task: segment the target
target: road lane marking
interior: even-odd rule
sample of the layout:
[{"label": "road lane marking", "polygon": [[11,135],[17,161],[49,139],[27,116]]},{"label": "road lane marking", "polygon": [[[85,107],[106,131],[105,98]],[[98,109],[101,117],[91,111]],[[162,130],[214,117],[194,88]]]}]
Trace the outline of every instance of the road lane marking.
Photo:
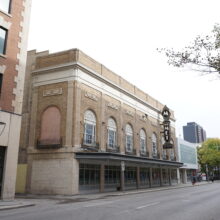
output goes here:
[{"label": "road lane marking", "polygon": [[146,205],[137,207],[136,210],[137,210],[148,207],[156,205],[157,205],[161,202],[153,202],[155,203],[150,203]]},{"label": "road lane marking", "polygon": [[109,202],[96,203],[90,204],[82,207],[86,208],[91,207],[100,206],[104,205],[111,204],[114,202],[112,201],[107,201]]}]

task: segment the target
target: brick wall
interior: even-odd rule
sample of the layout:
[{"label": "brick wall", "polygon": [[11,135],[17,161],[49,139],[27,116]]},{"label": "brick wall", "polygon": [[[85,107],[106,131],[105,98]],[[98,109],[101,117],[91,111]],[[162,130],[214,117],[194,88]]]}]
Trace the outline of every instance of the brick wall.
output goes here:
[{"label": "brick wall", "polygon": [[8,30],[8,35],[7,39],[6,52],[5,56],[0,56],[0,65],[5,65],[6,67],[3,77],[3,82],[1,95],[0,102],[0,106],[2,110],[13,112],[14,111],[14,107],[12,104],[13,100],[15,100],[16,93],[15,90],[17,86],[16,79],[17,75],[18,77],[18,72],[15,66],[19,65],[19,59],[18,55],[20,52],[19,43],[21,42],[20,33],[22,31],[22,27],[21,24],[23,20],[22,12],[24,11],[23,0],[15,0],[17,1],[12,1],[10,15],[7,14],[0,11],[0,18],[4,20],[5,22],[9,22],[11,24],[9,29]]}]

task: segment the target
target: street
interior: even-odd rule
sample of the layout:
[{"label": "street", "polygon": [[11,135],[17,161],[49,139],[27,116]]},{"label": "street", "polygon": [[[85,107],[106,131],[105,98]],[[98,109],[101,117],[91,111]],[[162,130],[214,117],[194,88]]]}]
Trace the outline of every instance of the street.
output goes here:
[{"label": "street", "polygon": [[73,200],[69,199],[63,200],[36,199],[30,200],[37,204],[31,207],[0,211],[0,219],[3,220],[63,220],[120,220],[161,220],[220,220],[220,210],[219,206],[220,202],[220,182],[216,182],[203,185],[176,189],[167,190],[120,196],[114,196],[93,200]]}]

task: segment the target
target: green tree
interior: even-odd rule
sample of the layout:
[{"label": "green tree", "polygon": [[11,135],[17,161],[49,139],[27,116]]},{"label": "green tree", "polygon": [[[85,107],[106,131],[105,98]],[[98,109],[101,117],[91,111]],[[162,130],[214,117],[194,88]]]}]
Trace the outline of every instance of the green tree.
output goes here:
[{"label": "green tree", "polygon": [[197,71],[204,73],[215,73],[213,72],[220,74],[220,25],[216,24],[210,34],[205,36],[204,37],[199,35],[195,39],[190,45],[183,48],[182,50],[178,51],[174,50],[173,48],[169,49],[165,48],[160,49],[156,49],[160,52],[165,54],[168,58],[168,64],[173,66],[178,67],[190,66],[191,69]]},{"label": "green tree", "polygon": [[220,139],[216,138],[210,138],[203,143],[202,146],[198,148],[198,160],[201,166],[202,173],[203,172],[204,172],[209,176],[214,174],[219,176],[220,175],[219,171],[220,167]]}]

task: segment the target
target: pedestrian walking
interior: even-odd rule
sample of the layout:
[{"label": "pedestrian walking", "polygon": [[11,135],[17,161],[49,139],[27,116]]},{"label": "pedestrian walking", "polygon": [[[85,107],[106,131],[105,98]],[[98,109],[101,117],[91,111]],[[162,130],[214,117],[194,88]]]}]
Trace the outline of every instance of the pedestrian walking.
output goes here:
[{"label": "pedestrian walking", "polygon": [[196,181],[196,177],[194,176],[193,175],[191,179],[192,185],[195,185]]}]

